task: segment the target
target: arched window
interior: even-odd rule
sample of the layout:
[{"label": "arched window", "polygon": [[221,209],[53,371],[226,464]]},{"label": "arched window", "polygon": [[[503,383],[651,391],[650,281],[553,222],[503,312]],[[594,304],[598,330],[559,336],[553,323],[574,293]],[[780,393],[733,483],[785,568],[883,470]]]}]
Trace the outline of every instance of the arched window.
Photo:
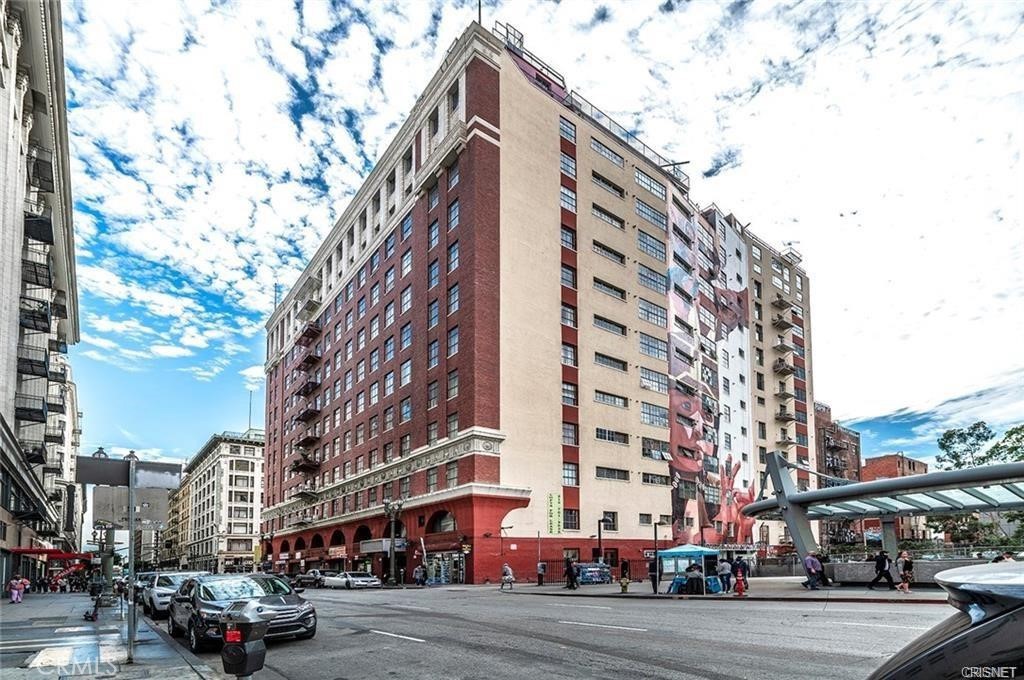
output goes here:
[{"label": "arched window", "polygon": [[303,537],[297,537],[295,544],[295,549],[297,552],[305,549],[307,545]]},{"label": "arched window", "polygon": [[457,531],[457,524],[454,515],[447,511],[440,511],[432,515],[427,527],[427,533],[441,533]]},{"label": "arched window", "polygon": [[341,530],[335,530],[332,534],[330,540],[330,546],[338,546],[345,545],[345,539],[344,535]]},{"label": "arched window", "polygon": [[311,540],[310,548],[324,548],[324,542],[323,537],[319,534],[314,534]]}]

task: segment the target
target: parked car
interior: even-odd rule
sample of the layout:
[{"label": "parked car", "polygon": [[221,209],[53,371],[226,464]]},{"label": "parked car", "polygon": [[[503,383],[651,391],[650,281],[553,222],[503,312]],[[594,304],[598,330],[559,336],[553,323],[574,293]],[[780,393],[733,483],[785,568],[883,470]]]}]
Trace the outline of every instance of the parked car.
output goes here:
[{"label": "parked car", "polygon": [[143,602],[142,595],[144,590],[153,580],[158,572],[139,572],[135,574],[135,585],[134,596],[137,604],[142,604]]},{"label": "parked car", "polygon": [[324,578],[328,576],[335,576],[338,572],[330,571],[324,571],[317,569],[311,569],[303,573],[296,575],[292,580],[294,587],[314,587],[319,588],[324,586]]},{"label": "parked car", "polygon": [[158,618],[167,614],[169,604],[174,594],[183,582],[188,578],[196,576],[209,575],[206,571],[198,572],[172,572],[158,573],[149,579],[141,595],[141,601],[144,613],[154,618]]},{"label": "parked car", "polygon": [[868,680],[948,679],[966,677],[965,669],[986,668],[1016,669],[1019,677],[1024,668],[1024,592],[1024,562],[1006,561],[1000,563],[976,565],[945,570],[936,575],[936,582],[949,593],[949,603],[960,610],[910,643],[872,674]]},{"label": "parked car", "polygon": [[260,574],[224,574],[191,577],[185,580],[172,598],[168,610],[168,631],[172,636],[187,635],[189,649],[195,653],[201,651],[208,645],[220,642],[219,613],[232,602],[256,600],[268,610],[276,613],[275,618],[270,621],[266,639],[289,637],[297,639],[310,639],[316,635],[317,621],[314,605],[298,595],[303,589],[294,589],[283,579],[277,576]]},{"label": "parked car", "polygon": [[581,585],[586,584],[594,584],[599,583],[606,584],[612,582],[612,575],[609,565],[602,563],[579,563],[579,582]]},{"label": "parked car", "polygon": [[347,588],[345,589],[376,587],[382,587],[382,583],[380,579],[373,575],[365,572],[340,572],[333,576],[328,576],[323,579],[323,587],[330,588]]}]

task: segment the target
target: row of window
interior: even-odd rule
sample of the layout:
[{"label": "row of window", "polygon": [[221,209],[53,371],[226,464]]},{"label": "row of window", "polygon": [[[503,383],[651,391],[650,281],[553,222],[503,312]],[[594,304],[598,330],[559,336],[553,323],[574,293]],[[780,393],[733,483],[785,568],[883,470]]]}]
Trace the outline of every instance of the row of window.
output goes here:
[{"label": "row of window", "polygon": [[[595,466],[595,479],[608,479],[628,482],[631,477],[629,470],[599,466]],[[574,462],[563,462],[562,481],[563,486],[569,486],[574,487],[579,486],[579,465]],[[642,472],[641,477],[641,483],[662,486],[669,486],[671,482],[669,475]]]}]

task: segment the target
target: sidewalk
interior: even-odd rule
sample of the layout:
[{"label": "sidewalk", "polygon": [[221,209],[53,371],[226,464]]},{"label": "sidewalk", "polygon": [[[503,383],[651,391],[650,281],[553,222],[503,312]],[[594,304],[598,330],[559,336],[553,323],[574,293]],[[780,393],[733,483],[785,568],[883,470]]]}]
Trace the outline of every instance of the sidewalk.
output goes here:
[{"label": "sidewalk", "polygon": [[632,582],[629,586],[629,593],[621,594],[619,583],[585,585],[574,591],[567,590],[561,585],[539,586],[524,583],[516,585],[514,593],[563,597],[587,597],[627,599],[672,600],[764,601],[786,601],[888,603],[947,604],[947,592],[939,588],[917,589],[908,594],[876,588],[872,591],[863,586],[839,586],[810,591],[799,585],[804,579],[800,577],[752,577],[746,598],[733,597],[733,593],[704,595],[671,595],[664,592],[669,583],[662,582],[662,592],[656,595],[652,591],[650,581]]},{"label": "sidewalk", "polygon": [[98,622],[85,621],[82,616],[92,609],[93,600],[83,593],[69,594],[27,594],[22,604],[0,603],[0,666],[4,680],[40,680],[73,676],[77,678],[103,678],[165,680],[202,680],[218,677],[206,664],[172,641],[161,631],[153,630],[140,615],[133,665],[127,663],[127,623],[121,620],[119,607],[101,608]]}]

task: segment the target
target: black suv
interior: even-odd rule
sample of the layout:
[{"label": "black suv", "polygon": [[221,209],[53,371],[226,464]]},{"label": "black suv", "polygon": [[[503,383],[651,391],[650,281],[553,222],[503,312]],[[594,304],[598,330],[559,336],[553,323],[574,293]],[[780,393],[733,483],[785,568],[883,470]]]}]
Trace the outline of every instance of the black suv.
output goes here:
[{"label": "black suv", "polygon": [[277,576],[261,574],[223,574],[192,577],[183,582],[172,598],[168,610],[168,632],[173,636],[186,632],[189,647],[194,653],[201,651],[209,644],[220,642],[219,615],[226,606],[237,601],[257,600],[268,610],[276,613],[276,617],[270,622],[266,639],[289,637],[297,639],[314,638],[317,622],[314,605],[298,595],[304,589],[294,589],[285,581]]},{"label": "black suv", "polygon": [[936,580],[949,594],[949,604],[961,610],[910,643],[870,676],[869,680],[951,679],[967,677],[1024,677],[1024,562],[1005,561],[1000,563],[979,565],[951,569],[936,574]]}]

